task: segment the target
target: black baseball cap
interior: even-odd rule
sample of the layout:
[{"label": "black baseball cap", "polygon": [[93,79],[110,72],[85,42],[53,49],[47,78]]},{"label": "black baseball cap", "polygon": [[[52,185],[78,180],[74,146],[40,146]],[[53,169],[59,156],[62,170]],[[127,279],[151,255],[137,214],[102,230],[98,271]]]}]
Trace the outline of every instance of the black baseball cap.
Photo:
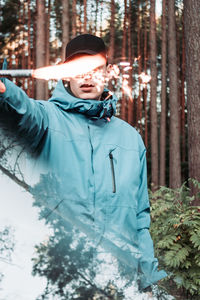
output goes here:
[{"label": "black baseball cap", "polygon": [[106,47],[103,40],[100,38],[96,36],[89,34],[83,34],[78,36],[73,39],[67,44],[66,49],[65,62],[71,60],[75,55],[82,54],[88,54],[90,55],[101,54],[106,57]]}]

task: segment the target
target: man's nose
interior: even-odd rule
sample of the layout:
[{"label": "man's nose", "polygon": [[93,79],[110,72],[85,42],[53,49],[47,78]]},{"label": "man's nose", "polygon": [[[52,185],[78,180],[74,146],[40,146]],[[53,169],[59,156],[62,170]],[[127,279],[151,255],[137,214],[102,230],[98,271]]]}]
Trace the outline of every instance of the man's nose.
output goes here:
[{"label": "man's nose", "polygon": [[92,74],[90,73],[88,73],[84,75],[84,79],[87,80],[91,79],[92,78]]}]

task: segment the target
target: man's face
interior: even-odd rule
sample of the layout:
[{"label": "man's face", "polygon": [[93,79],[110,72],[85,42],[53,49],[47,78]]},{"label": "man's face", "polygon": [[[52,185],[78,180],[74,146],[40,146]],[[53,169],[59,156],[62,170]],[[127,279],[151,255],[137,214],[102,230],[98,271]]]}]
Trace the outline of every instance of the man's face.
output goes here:
[{"label": "man's face", "polygon": [[85,74],[79,75],[73,78],[71,78],[69,82],[71,91],[75,97],[83,99],[90,99],[99,100],[104,89],[107,74],[107,70],[106,63],[105,64]]}]

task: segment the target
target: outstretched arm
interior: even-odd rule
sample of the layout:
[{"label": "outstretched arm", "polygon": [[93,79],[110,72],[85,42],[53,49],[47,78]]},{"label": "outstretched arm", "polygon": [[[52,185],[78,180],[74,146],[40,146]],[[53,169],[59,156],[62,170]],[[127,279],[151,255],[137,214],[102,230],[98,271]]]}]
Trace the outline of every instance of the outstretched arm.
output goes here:
[{"label": "outstretched arm", "polygon": [[22,138],[26,145],[30,147],[32,150],[36,150],[39,145],[41,141],[44,137],[48,127],[48,118],[43,104],[39,101],[29,98],[25,92],[21,88],[17,87],[14,83],[6,79],[2,79],[2,82],[0,79],[0,123],[3,128],[10,131],[14,135],[18,134]]}]

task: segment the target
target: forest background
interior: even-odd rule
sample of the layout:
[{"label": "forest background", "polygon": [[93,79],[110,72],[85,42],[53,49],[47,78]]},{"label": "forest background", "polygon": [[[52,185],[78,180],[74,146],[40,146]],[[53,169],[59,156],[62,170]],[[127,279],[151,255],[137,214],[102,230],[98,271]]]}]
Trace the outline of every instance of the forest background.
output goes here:
[{"label": "forest background", "polygon": [[[49,65],[53,65],[64,60],[65,46],[70,39],[81,33],[88,33],[95,34],[103,38],[108,48],[109,62],[118,66],[120,70],[119,77],[109,82],[109,88],[114,91],[119,99],[117,109],[117,116],[125,120],[136,128],[142,136],[147,149],[148,171],[148,180],[151,187],[152,217],[152,234],[156,247],[157,256],[161,258],[161,264],[171,275],[168,283],[163,285],[166,290],[169,283],[174,287],[176,297],[198,297],[200,293],[200,257],[198,253],[200,249],[200,199],[199,192],[200,172],[200,100],[200,6],[198,0],[156,1],[162,8],[162,15],[156,15],[156,4],[155,0],[122,1],[82,0],[71,1],[67,0],[56,0],[40,1],[0,0],[0,64],[7,57],[8,69],[33,69]],[[32,78],[11,78],[15,83],[23,88],[30,97],[37,99],[48,99],[55,85],[55,81],[36,80]],[[1,171],[26,189],[25,184],[11,167],[7,165],[6,155],[8,149],[1,142]]]}]

